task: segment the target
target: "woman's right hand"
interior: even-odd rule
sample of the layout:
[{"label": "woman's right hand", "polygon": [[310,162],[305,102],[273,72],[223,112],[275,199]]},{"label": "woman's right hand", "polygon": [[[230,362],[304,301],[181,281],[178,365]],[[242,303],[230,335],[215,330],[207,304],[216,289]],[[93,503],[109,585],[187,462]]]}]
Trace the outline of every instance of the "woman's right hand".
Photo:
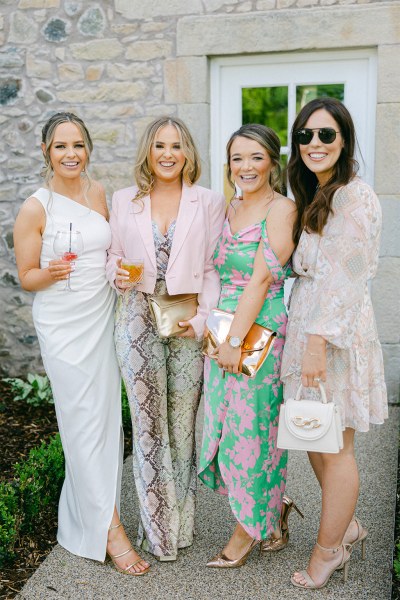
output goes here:
[{"label": "woman's right hand", "polygon": [[122,258],[121,257],[117,259],[116,263],[115,280],[115,284],[118,289],[122,291],[132,288],[135,284],[129,281],[129,272],[121,267]]},{"label": "woman's right hand", "polygon": [[53,282],[62,281],[67,279],[73,269],[70,262],[59,259],[51,260],[47,268],[49,274]]}]

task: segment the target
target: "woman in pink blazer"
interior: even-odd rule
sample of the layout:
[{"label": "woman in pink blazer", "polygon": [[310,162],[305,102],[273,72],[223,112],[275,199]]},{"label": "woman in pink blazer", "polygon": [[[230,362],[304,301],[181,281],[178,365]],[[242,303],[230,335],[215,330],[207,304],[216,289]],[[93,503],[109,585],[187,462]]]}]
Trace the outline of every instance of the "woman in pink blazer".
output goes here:
[{"label": "woman in pink blazer", "polygon": [[[196,485],[195,440],[195,422],[202,386],[203,365],[201,342],[206,318],[211,308],[217,306],[220,289],[219,277],[213,266],[212,257],[224,221],[225,203],[223,196],[195,184],[200,175],[200,161],[192,138],[185,124],[177,118],[162,117],[149,124],[140,142],[135,172],[137,186],[117,191],[113,197],[111,219],[112,241],[107,266],[108,279],[119,294],[116,312],[115,338],[117,353],[130,404],[133,427],[133,466],[140,507],[141,521],[137,543],[161,560],[175,560],[179,549],[192,544]],[[182,332],[171,338],[160,337],[151,316],[148,303],[149,296],[165,294],[197,293],[199,305],[196,313],[190,320],[181,322]],[[128,281],[128,271],[121,268],[121,257],[144,259],[144,273],[141,282],[133,286]]]}]

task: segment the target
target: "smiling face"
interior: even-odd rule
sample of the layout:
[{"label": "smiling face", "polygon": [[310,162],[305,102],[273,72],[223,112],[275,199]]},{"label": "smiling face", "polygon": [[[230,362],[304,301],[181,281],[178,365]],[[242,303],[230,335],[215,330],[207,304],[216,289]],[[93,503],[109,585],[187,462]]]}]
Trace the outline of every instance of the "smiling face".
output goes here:
[{"label": "smiling face", "polygon": [[186,159],[182,149],[182,145],[178,131],[173,125],[166,125],[158,130],[153,141],[150,152],[150,166],[155,178],[161,181],[168,182],[172,182],[181,178]]},{"label": "smiling face", "polygon": [[[81,173],[85,168],[88,156],[80,129],[73,122],[65,122],[58,125],[54,132],[54,136],[49,149],[49,156],[55,177],[72,178],[79,177]],[[45,154],[46,146],[42,142],[42,149]]]},{"label": "smiling face", "polygon": [[230,167],[233,179],[236,185],[242,190],[243,198],[247,196],[256,197],[264,196],[270,192],[270,175],[273,165],[267,150],[256,141],[242,136],[238,136],[233,140],[230,150]]},{"label": "smiling face", "polygon": [[[300,154],[304,163],[316,176],[320,185],[326,184],[333,174],[335,165],[339,159],[343,146],[343,139],[338,124],[328,111],[324,109],[317,109],[308,119],[304,127],[310,129],[315,129],[313,137],[309,144],[305,145],[299,145]],[[336,139],[330,144],[323,143],[319,138],[317,130],[323,128],[332,128],[339,133],[336,134]]]}]

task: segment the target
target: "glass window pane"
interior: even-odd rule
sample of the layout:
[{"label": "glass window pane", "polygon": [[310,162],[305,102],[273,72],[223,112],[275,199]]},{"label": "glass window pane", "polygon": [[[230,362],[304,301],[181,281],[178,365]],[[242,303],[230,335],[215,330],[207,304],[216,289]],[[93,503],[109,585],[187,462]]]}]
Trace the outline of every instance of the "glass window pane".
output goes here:
[{"label": "glass window pane", "polygon": [[275,87],[242,88],[242,124],[253,123],[259,123],[272,128],[278,134],[282,146],[287,146],[288,116],[288,86],[277,86]]},{"label": "glass window pane", "polygon": [[305,104],[314,99],[324,96],[332,97],[342,101],[344,100],[344,84],[340,83],[335,84],[325,84],[321,85],[315,84],[296,86],[296,113],[298,113]]}]

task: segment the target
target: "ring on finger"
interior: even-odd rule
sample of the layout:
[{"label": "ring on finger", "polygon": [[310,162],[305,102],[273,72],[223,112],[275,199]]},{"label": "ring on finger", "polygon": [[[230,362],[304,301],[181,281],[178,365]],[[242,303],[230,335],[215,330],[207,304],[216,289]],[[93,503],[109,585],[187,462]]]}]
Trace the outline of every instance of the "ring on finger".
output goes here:
[{"label": "ring on finger", "polygon": [[321,378],[317,377],[315,377],[314,376],[313,381],[318,383],[321,382]]}]

